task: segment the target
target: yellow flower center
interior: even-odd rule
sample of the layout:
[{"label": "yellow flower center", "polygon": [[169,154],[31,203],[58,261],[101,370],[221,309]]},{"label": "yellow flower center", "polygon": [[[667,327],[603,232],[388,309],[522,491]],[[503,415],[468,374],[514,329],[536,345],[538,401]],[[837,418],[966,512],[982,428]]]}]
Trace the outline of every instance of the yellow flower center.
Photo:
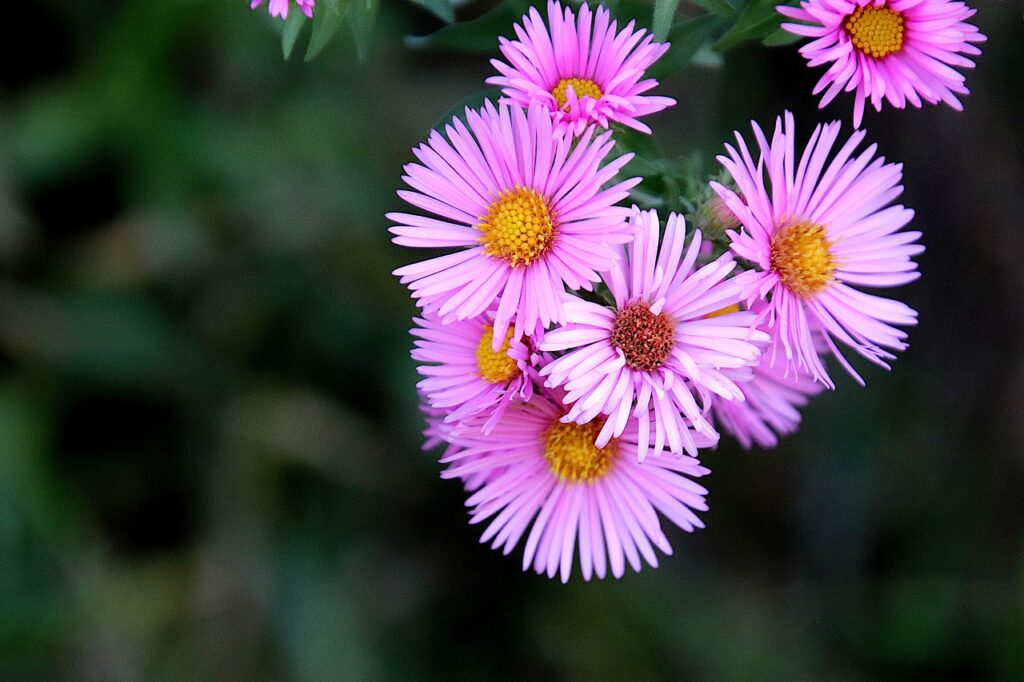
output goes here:
[{"label": "yellow flower center", "polygon": [[595,420],[586,424],[566,423],[556,421],[547,432],[544,455],[550,470],[559,480],[575,483],[587,482],[592,483],[604,477],[610,469],[617,454],[617,442],[613,439],[603,448],[597,448],[594,442],[604,424],[604,420]]},{"label": "yellow flower center", "polygon": [[879,59],[900,50],[903,46],[905,33],[905,23],[902,14],[890,8],[869,5],[858,8],[846,18],[844,26],[855,47],[868,56]]},{"label": "yellow flower center", "polygon": [[664,313],[656,315],[643,303],[637,303],[618,312],[611,334],[610,341],[612,345],[622,350],[626,365],[633,370],[644,371],[654,371],[663,365],[670,357],[674,346],[675,330],[672,320]]},{"label": "yellow flower center", "polygon": [[485,245],[485,254],[499,257],[509,261],[512,266],[528,266],[547,251],[553,241],[555,230],[554,219],[546,199],[534,190],[516,185],[514,189],[500,192],[498,199],[491,203],[477,227],[484,234],[478,240]]},{"label": "yellow flower center", "polygon": [[506,334],[505,340],[497,352],[492,350],[493,336],[493,325],[484,325],[484,333],[477,346],[476,355],[479,374],[482,378],[491,383],[506,383],[519,374],[519,369],[515,359],[508,356],[513,329],[509,328]]},{"label": "yellow flower center", "polygon": [[584,97],[590,97],[596,100],[601,98],[603,93],[595,82],[589,79],[579,78],[569,78],[567,79],[561,79],[551,92],[555,99],[559,109],[566,110],[567,104],[567,90],[570,85],[578,101]]},{"label": "yellow flower center", "polygon": [[722,308],[707,314],[703,318],[708,319],[742,311],[739,304],[732,304],[732,305]]},{"label": "yellow flower center", "polygon": [[828,241],[824,227],[814,223],[803,221],[797,221],[776,232],[771,241],[771,269],[777,273],[782,283],[794,293],[805,298],[812,296],[827,287],[833,280],[833,274],[836,264],[830,249],[832,243]]}]

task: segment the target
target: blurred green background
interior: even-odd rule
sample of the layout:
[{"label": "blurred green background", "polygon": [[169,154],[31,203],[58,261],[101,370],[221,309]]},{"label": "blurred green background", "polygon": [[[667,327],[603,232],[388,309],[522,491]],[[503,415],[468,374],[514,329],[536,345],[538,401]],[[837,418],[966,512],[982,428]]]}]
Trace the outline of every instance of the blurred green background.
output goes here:
[{"label": "blurred green background", "polygon": [[[278,25],[242,0],[38,0],[5,6],[9,38],[0,44],[0,680],[170,680],[511,678],[838,679],[1024,679],[1024,238],[1024,22],[1015,3],[984,2],[976,21],[988,36],[963,115],[942,107],[867,115],[865,124],[887,158],[905,161],[905,203],[915,208],[928,250],[920,260],[924,278],[898,293],[921,311],[921,324],[891,374],[866,367],[866,390],[840,376],[839,390],[812,402],[802,432],[771,452],[744,452],[728,443],[704,457],[713,470],[707,529],[692,536],[671,532],[677,555],[618,582],[561,585],[519,570],[519,555],[504,558],[477,542],[479,529],[468,527],[458,483],[439,480],[436,462],[421,451],[408,326],[415,308],[389,271],[423,255],[390,245],[383,213],[401,208],[395,192],[412,146],[492,72],[485,53],[410,49],[402,40],[440,27],[433,15],[409,3],[384,2],[362,64],[344,30],[314,62],[282,61]],[[728,54],[722,68],[695,68],[662,82],[679,106],[648,119],[667,158],[699,150],[708,170],[731,130],[793,108],[805,132],[825,117],[850,120],[849,96],[818,114],[810,90],[820,72],[808,70],[794,48],[748,44]],[[460,7],[459,19],[480,15],[488,5]]]}]

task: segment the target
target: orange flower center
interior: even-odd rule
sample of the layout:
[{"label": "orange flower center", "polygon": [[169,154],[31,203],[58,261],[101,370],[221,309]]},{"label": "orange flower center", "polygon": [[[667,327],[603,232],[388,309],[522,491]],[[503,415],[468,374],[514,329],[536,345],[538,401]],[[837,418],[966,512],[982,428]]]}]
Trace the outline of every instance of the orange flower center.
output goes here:
[{"label": "orange flower center", "polygon": [[844,27],[855,47],[866,55],[879,59],[902,49],[905,35],[905,22],[902,14],[890,8],[869,5],[857,8],[844,22]]},{"label": "orange flower center", "polygon": [[534,190],[516,185],[514,189],[500,192],[498,198],[491,203],[477,227],[483,234],[478,240],[485,245],[485,254],[502,258],[513,266],[528,266],[547,251],[553,241],[555,230],[554,218],[546,199]]},{"label": "orange flower center", "polygon": [[771,253],[770,257],[771,269],[777,273],[782,283],[793,292],[806,299],[827,287],[833,280],[833,275],[836,265],[831,249],[832,243],[828,241],[824,227],[807,221],[797,221],[776,232],[771,241]]},{"label": "orange flower center", "polygon": [[515,360],[508,355],[513,329],[509,328],[503,343],[497,352],[492,350],[493,336],[493,326],[485,324],[484,333],[479,342],[476,351],[476,356],[479,374],[484,379],[490,383],[506,383],[519,374],[519,369]]},{"label": "orange flower center", "polygon": [[546,434],[544,455],[550,470],[559,480],[575,483],[587,482],[592,483],[602,478],[609,472],[617,455],[617,442],[613,439],[604,448],[597,448],[595,441],[605,421],[597,419],[586,424],[566,423],[555,421]]},{"label": "orange flower center", "polygon": [[578,101],[585,97],[590,97],[596,100],[601,98],[603,94],[597,84],[592,80],[580,78],[569,78],[567,79],[561,79],[551,92],[555,99],[559,109],[566,110],[567,104],[567,89],[571,86]]}]

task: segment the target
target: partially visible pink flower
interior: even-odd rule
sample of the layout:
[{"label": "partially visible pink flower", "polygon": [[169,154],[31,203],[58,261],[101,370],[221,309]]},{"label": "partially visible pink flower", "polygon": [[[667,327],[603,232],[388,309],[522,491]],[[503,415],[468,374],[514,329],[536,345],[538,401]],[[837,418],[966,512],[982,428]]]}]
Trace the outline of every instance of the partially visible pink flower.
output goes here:
[{"label": "partially visible pink flower", "polygon": [[893,287],[911,282],[919,276],[914,258],[925,248],[917,243],[920,231],[899,231],[913,219],[913,210],[890,203],[901,194],[902,166],[875,157],[876,145],[853,155],[866,133],[857,130],[828,161],[840,132],[839,121],[817,126],[805,150],[797,157],[793,115],[788,112],[777,121],[771,143],[757,124],[752,125],[760,156],[755,160],[738,132],[736,149],[726,144],[728,155],[717,157],[735,181],[739,193],[714,182],[710,184],[742,223],[742,231],[728,231],[732,252],[756,265],[760,272],[746,289],[748,305],[759,298],[769,300],[762,313],[773,340],[767,352],[771,364],[781,363],[787,371],[805,372],[831,388],[835,387],[819,357],[817,345],[822,342],[861,385],[863,381],[837,349],[835,341],[845,344],[870,361],[885,368],[895,356],[887,349],[904,350],[907,333],[892,325],[916,325],[917,313],[902,302],[867,294],[854,287]]},{"label": "partially visible pink flower", "polygon": [[[659,513],[687,532],[704,525],[694,512],[707,510],[704,488],[691,480],[709,473],[696,459],[687,456],[654,458],[638,463],[635,428],[631,427],[599,449],[593,442],[601,426],[600,420],[583,425],[562,422],[565,409],[555,392],[541,390],[528,403],[517,403],[505,412],[490,435],[468,429],[453,438],[459,448],[446,454],[441,460],[450,466],[441,476],[465,479],[486,472],[493,473],[466,502],[471,509],[471,523],[489,522],[480,540],[509,554],[526,535],[522,567],[568,582],[576,552],[583,579],[604,578],[609,571],[615,578],[624,575],[626,563],[639,573],[644,562],[657,568],[656,548],[669,555],[673,551],[662,529]],[[701,447],[711,444],[701,437]]]},{"label": "partially visible pink flower", "polygon": [[442,409],[431,406],[423,393],[419,390],[419,408],[423,415],[425,423],[425,428],[423,432],[424,440],[422,447],[423,451],[430,451],[446,441],[453,427],[445,422],[446,412]]},{"label": "partially visible pink flower", "polygon": [[908,103],[920,108],[922,100],[935,104],[941,101],[958,110],[963,110],[957,95],[969,95],[964,76],[955,68],[974,68],[974,61],[963,55],[976,56],[982,53],[974,44],[987,40],[974,25],[964,22],[976,12],[963,3],[950,0],[802,0],[799,8],[783,5],[776,7],[781,14],[804,23],[783,23],[782,28],[794,34],[815,39],[799,49],[811,67],[831,64],[815,87],[814,94],[825,91],[819,106],[824,107],[841,91],[855,91],[853,127],[860,127],[866,100],[870,100],[876,111],[881,111],[883,99],[901,110]]},{"label": "partially visible pink flower", "polygon": [[770,356],[765,354],[754,371],[752,380],[736,383],[746,399],[729,401],[717,400],[713,403],[714,415],[723,428],[740,442],[743,447],[748,449],[755,443],[764,448],[776,447],[779,436],[787,435],[796,431],[801,420],[799,409],[806,405],[810,397],[822,392],[825,388],[810,376],[801,372],[787,376],[783,366],[771,366]]},{"label": "partially visible pink flower", "polygon": [[[445,418],[447,414],[444,410],[432,407],[426,400],[424,395],[420,391],[420,409],[424,416],[426,426],[423,432],[424,440],[422,448],[425,452],[431,450],[444,443],[446,447],[441,456],[442,460],[455,457],[464,449],[460,446],[451,442],[453,434],[457,433],[461,426],[448,423]],[[491,477],[500,473],[500,470],[486,470],[468,474],[461,479],[467,492],[471,492],[476,490]]]},{"label": "partially visible pink flower", "polygon": [[701,232],[694,231],[687,249],[684,218],[670,213],[662,239],[656,211],[636,212],[633,220],[639,229],[633,243],[623,249],[623,255],[603,277],[614,298],[614,309],[575,297],[565,303],[567,324],[547,333],[541,347],[545,351],[571,351],[542,368],[548,386],[564,386],[566,403],[572,405],[564,419],[586,424],[601,415],[606,417],[597,439],[598,448],[623,433],[629,424],[637,431],[639,459],[644,460],[651,440],[657,453],[666,446],[671,452],[696,454],[700,440],[715,442],[719,436],[706,416],[713,396],[722,400],[742,400],[744,396],[727,372],[745,371],[748,375],[761,354],[756,343],[767,343],[767,334],[751,329],[756,315],[747,311],[708,316],[741,301],[749,287],[747,275],[728,279],[736,264],[729,253],[700,268],[695,265],[702,246]]},{"label": "partially visible pink flower", "polygon": [[[268,9],[271,16],[287,19],[291,0],[269,0]],[[294,0],[301,10],[308,18],[312,18],[315,4],[315,0]],[[262,5],[265,0],[252,0],[250,7],[253,9]]]},{"label": "partially visible pink flower", "polygon": [[571,9],[553,0],[548,1],[548,18],[550,27],[546,27],[536,8],[531,8],[520,24],[514,27],[518,40],[500,39],[500,48],[508,63],[493,58],[492,63],[501,75],[488,78],[487,83],[503,87],[504,100],[526,106],[533,102],[540,102],[551,111],[559,126],[578,136],[587,125],[595,123],[607,128],[611,122],[618,122],[647,134],[652,131],[637,118],[659,111],[675,104],[672,98],[643,95],[659,84],[653,79],[641,80],[645,71],[668,50],[668,44],[653,42],[653,37],[641,29],[636,31],[632,21],[619,33],[607,9],[599,6],[594,14],[586,3],[580,5],[578,21]]},{"label": "partially visible pink flower", "polygon": [[390,212],[395,244],[420,248],[456,248],[455,252],[395,270],[421,307],[435,307],[442,324],[473,318],[485,312],[500,297],[494,319],[494,350],[501,345],[514,316],[514,338],[564,319],[561,297],[566,288],[591,290],[600,273],[610,268],[619,254],[616,246],[631,239],[634,228],[628,223],[629,209],[615,206],[641,178],[625,180],[606,187],[633,155],[627,154],[601,166],[614,144],[608,132],[594,137],[590,128],[576,141],[554,131],[550,115],[540,104],[532,104],[528,112],[516,106],[487,104],[480,112],[466,110],[467,125],[457,118],[445,128],[447,140],[436,131],[414,153],[420,162],[406,165],[404,179],[413,190],[397,192],[404,200],[432,216]]},{"label": "partially visible pink flower", "polygon": [[483,415],[487,420],[484,425],[484,433],[488,432],[493,423],[513,400],[529,400],[533,392],[533,380],[537,375],[534,364],[538,358],[531,348],[535,340],[525,337],[524,341],[511,339],[512,329],[507,330],[506,337],[497,351],[493,350],[493,327],[491,316],[485,314],[472,318],[443,325],[431,314],[424,310],[424,317],[415,319],[416,326],[410,332],[416,339],[411,357],[421,363],[417,370],[425,377],[417,386],[431,406],[446,410],[445,422],[457,423],[472,415]]}]

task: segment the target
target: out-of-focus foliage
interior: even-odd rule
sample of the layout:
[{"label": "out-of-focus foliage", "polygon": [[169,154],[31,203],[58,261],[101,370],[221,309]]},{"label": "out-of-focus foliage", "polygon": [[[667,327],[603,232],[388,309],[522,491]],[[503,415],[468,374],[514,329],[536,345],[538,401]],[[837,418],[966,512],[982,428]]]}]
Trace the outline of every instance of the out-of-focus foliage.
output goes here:
[{"label": "out-of-focus foliage", "polygon": [[[1020,216],[1024,214],[1020,13],[1007,3],[987,5],[977,19],[989,38],[962,115],[943,108],[869,115],[867,126],[887,157],[904,161],[908,203],[924,233],[923,280],[905,290],[922,317],[892,375],[868,367],[866,391],[849,382],[809,406],[802,431],[772,452],[743,453],[727,443],[707,455],[711,509],[703,532],[670,536],[677,553],[656,570],[601,584],[554,585],[476,542],[457,483],[439,480],[432,456],[421,452],[408,327],[415,309],[389,271],[419,256],[389,244],[384,213],[401,205],[394,193],[411,148],[462,99],[479,92],[515,12],[481,32],[455,38],[432,5],[381,2],[361,64],[348,16],[315,61],[282,60],[274,23],[244,2],[43,1],[11,4],[4,20],[22,36],[0,50],[0,679],[167,680],[512,678],[835,679],[1021,679],[1024,675],[1024,416],[1024,326],[1018,298],[1024,284]],[[649,119],[658,139],[621,141],[642,151],[645,196],[682,211],[733,129],[794,107],[805,134],[819,118],[851,117],[843,97],[819,114],[809,94],[816,78],[791,47],[764,49],[762,26],[716,63],[711,47],[739,22],[718,3],[679,4],[670,33],[677,41],[659,92],[677,98],[678,107]],[[492,21],[488,5],[458,5],[455,25]],[[619,1],[616,11],[650,24],[654,5]],[[415,49],[406,36],[431,36],[431,49]],[[679,70],[693,58],[721,68]]]}]

